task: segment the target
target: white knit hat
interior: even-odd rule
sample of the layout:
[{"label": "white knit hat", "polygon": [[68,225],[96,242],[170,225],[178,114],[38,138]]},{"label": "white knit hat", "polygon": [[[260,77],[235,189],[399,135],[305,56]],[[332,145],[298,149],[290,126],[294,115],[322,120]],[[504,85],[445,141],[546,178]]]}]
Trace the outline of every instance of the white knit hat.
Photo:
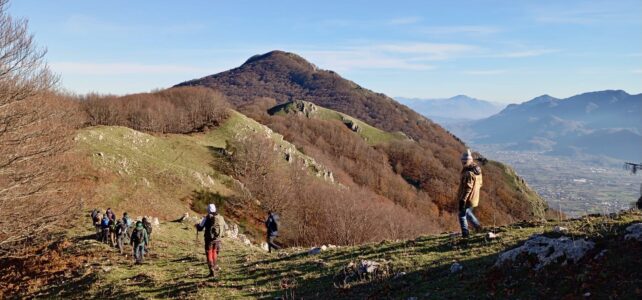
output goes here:
[{"label": "white knit hat", "polygon": [[461,159],[463,161],[470,160],[468,159],[473,159],[473,157],[470,149],[466,149],[468,150],[466,152],[462,154]]},{"label": "white knit hat", "polygon": [[216,206],[213,204],[209,204],[207,208],[208,213],[215,213],[216,211]]}]

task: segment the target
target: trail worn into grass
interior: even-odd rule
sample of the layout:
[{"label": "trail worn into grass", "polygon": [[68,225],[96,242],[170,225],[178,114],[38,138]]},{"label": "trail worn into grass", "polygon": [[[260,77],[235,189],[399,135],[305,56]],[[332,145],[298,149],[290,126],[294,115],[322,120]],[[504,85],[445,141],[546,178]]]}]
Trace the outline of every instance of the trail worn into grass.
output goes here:
[{"label": "trail worn into grass", "polygon": [[[224,239],[220,259],[221,272],[217,279],[208,278],[201,234],[196,241],[195,231],[192,224],[164,223],[154,230],[151,250],[144,265],[134,265],[131,256],[119,255],[116,250],[91,239],[92,229],[88,227],[75,230],[68,234],[72,242],[67,254],[86,255],[86,263],[66,277],[24,296],[51,298],[90,298],[95,297],[152,299],[159,298],[203,299],[270,298],[281,297],[291,299],[349,299],[380,298],[406,299],[410,297],[421,299],[484,299],[505,298],[516,299],[567,298],[571,299],[582,298],[587,292],[597,298],[635,298],[640,296],[642,262],[639,258],[642,246],[639,241],[624,240],[625,228],[631,224],[642,222],[640,211],[613,216],[591,216],[569,221],[540,223],[521,223],[494,229],[501,238],[489,239],[483,234],[477,234],[467,240],[447,234],[419,237],[413,240],[384,242],[357,246],[330,248],[316,255],[308,255],[307,249],[293,248],[277,254],[269,254],[254,246],[247,246],[235,239]],[[578,264],[549,266],[538,272],[529,267],[528,258],[518,263],[500,269],[492,267],[499,253],[520,245],[532,234],[543,234],[550,237],[566,236],[572,239],[590,239],[597,244]],[[383,271],[371,276],[354,277],[346,276],[346,267],[351,262],[359,263],[364,260],[379,262]],[[450,267],[455,261],[464,267],[461,272],[451,274]],[[555,233],[553,228],[560,225],[569,228],[563,233]]]}]

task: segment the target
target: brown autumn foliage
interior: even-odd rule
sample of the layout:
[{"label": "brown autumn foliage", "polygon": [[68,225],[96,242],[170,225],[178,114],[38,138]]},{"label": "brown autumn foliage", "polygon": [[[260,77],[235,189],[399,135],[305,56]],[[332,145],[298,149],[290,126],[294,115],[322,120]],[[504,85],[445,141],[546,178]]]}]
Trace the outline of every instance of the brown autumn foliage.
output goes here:
[{"label": "brown autumn foliage", "polygon": [[80,124],[79,110],[76,103],[53,91],[57,80],[50,72],[43,59],[45,51],[37,48],[28,30],[26,20],[16,20],[7,14],[7,0],[0,0],[0,266],[6,262],[3,258],[33,255],[33,253],[24,253],[24,249],[47,240],[55,230],[64,225],[79,209],[81,202],[80,195],[82,186],[76,172],[83,162],[73,157],[70,151],[74,130]]},{"label": "brown autumn foliage", "polygon": [[215,165],[242,182],[249,193],[252,200],[259,200],[262,209],[276,211],[282,215],[282,241],[288,245],[316,245],[324,243],[330,243],[342,245],[354,244],[385,239],[410,237],[419,233],[431,223],[365,188],[357,186],[346,187],[327,182],[311,174],[300,162],[286,163],[274,149],[273,141],[263,135],[256,134],[230,142],[227,148],[228,154],[221,157]]},{"label": "brown autumn foliage", "polygon": [[[325,164],[334,172],[339,181],[346,184],[351,182],[370,189],[394,202],[416,211],[414,206],[421,206],[429,219],[438,218],[445,227],[456,227],[451,217],[458,210],[455,196],[461,169],[459,158],[466,147],[463,142],[439,126],[403,105],[382,94],[365,89],[331,71],[321,70],[295,54],[279,51],[274,51],[252,57],[241,66],[231,70],[182,83],[177,86],[205,86],[221,91],[235,108],[282,134],[301,149]],[[347,134],[338,130],[342,126],[316,121],[301,121],[288,118],[268,116],[265,111],[272,106],[293,100],[303,100],[350,115],[389,132],[401,131],[415,141],[393,143],[389,145],[378,145],[374,151],[355,141],[348,141]],[[515,185],[511,176],[507,176],[502,165],[494,163],[483,166],[485,179],[482,194],[488,205],[482,204],[478,210],[482,221],[501,224],[523,219],[543,218],[532,206],[545,205],[540,198],[527,196],[529,188]],[[390,174],[400,175],[402,179],[396,178]]]},{"label": "brown autumn foliage", "polygon": [[120,97],[115,96],[91,94],[80,97],[81,103],[88,116],[87,125],[91,126],[102,125],[110,125],[123,126],[142,131],[165,133],[189,133],[202,131],[208,128],[215,127],[227,118],[229,106],[221,94],[210,89],[195,87],[179,87],[148,93],[133,94]]}]

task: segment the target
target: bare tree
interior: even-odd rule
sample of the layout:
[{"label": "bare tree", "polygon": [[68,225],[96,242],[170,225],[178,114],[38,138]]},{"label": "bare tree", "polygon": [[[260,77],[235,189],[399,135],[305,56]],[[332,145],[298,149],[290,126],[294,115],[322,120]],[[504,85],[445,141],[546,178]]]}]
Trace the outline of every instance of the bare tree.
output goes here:
[{"label": "bare tree", "polygon": [[27,20],[14,20],[7,12],[8,0],[0,0],[0,257],[12,254],[19,248],[32,242],[42,241],[50,230],[61,223],[77,206],[79,202],[73,193],[74,189],[68,185],[72,180],[77,160],[67,154],[71,146],[74,126],[77,122],[77,105],[52,91],[57,84],[57,77],[50,72],[43,58],[46,51],[36,47],[32,36],[28,31]]}]

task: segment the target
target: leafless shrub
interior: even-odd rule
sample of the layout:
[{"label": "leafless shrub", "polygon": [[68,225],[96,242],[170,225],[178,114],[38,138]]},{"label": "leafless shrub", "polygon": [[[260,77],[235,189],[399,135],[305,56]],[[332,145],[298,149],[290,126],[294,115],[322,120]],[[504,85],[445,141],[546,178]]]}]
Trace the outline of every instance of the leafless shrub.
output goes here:
[{"label": "leafless shrub", "polygon": [[105,95],[90,94],[80,97],[83,107],[87,114],[87,125],[112,125],[125,126],[137,130],[165,133],[188,133],[202,131],[207,128],[217,126],[228,117],[228,105],[221,94],[210,89],[195,87],[181,87],[168,89],[150,93],[133,94],[120,97]]},{"label": "leafless shrub", "polygon": [[7,14],[7,0],[0,0],[0,257],[15,254],[23,246],[46,240],[48,232],[63,222],[78,208],[77,187],[72,188],[70,183],[76,179],[74,175],[78,161],[72,157],[69,151],[72,145],[73,127],[78,124],[78,110],[75,103],[52,91],[56,84],[57,79],[48,69],[43,59],[45,51],[37,48],[28,30],[26,20],[16,20]]}]

